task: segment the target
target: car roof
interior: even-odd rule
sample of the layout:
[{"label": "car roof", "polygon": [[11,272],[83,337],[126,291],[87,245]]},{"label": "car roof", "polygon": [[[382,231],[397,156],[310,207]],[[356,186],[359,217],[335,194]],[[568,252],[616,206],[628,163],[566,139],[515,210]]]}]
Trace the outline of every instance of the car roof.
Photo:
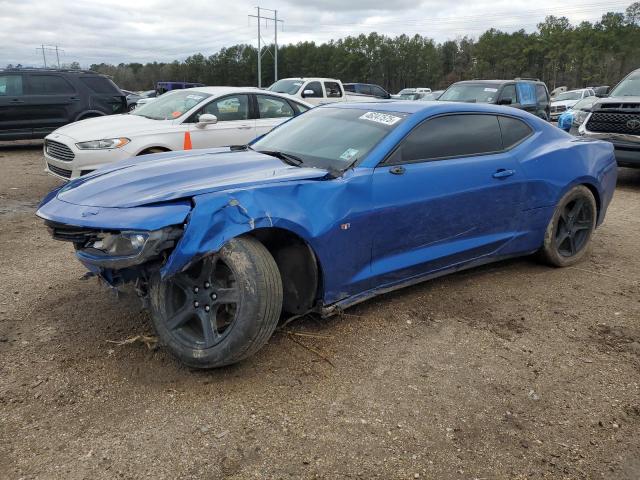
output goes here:
[{"label": "car roof", "polygon": [[525,117],[530,114],[522,110],[511,107],[480,103],[453,102],[441,101],[384,101],[361,102],[331,103],[315,108],[332,108],[355,109],[366,111],[389,112],[412,114],[430,111],[435,114],[444,113],[470,112],[502,114],[512,116]]}]

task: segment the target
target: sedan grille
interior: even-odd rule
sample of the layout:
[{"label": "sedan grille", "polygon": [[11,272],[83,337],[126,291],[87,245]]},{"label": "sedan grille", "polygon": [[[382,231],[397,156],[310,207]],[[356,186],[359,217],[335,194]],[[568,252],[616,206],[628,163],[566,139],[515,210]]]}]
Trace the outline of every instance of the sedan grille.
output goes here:
[{"label": "sedan grille", "polygon": [[599,112],[594,112],[591,116],[586,126],[589,131],[595,132],[614,133],[636,135],[640,135],[640,113]]},{"label": "sedan grille", "polygon": [[50,156],[59,160],[64,161],[72,161],[75,157],[73,151],[66,145],[62,143],[54,141],[49,140],[45,140],[45,145],[46,153]]},{"label": "sedan grille", "polygon": [[51,164],[52,163],[47,163],[47,165],[50,171],[56,174],[65,178],[70,178],[72,173],[72,171],[71,170],[63,169]]},{"label": "sedan grille", "polygon": [[551,108],[551,112],[555,113],[567,111],[567,107],[563,105],[560,106],[552,106]]}]

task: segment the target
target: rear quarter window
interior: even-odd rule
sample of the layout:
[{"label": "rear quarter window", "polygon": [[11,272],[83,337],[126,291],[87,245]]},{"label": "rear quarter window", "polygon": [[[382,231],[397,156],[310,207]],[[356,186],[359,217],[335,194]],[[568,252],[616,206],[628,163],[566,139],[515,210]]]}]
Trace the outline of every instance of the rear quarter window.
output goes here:
[{"label": "rear quarter window", "polygon": [[520,120],[510,117],[499,116],[498,119],[502,136],[503,149],[507,150],[516,146],[527,138],[534,132],[527,124]]},{"label": "rear quarter window", "polygon": [[81,76],[79,80],[93,92],[99,94],[120,95],[121,93],[118,87],[109,79],[104,77],[98,76]]}]

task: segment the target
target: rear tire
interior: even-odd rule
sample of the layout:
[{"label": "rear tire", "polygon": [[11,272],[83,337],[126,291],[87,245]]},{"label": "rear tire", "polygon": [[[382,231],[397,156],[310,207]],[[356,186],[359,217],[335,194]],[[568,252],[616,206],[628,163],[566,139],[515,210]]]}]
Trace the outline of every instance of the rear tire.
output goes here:
[{"label": "rear tire", "polygon": [[573,265],[582,260],[589,250],[591,238],[595,229],[597,214],[597,208],[594,196],[587,187],[581,185],[573,188],[562,197],[546,229],[543,247],[540,252],[541,258],[550,265],[558,267],[565,267]]},{"label": "rear tire", "polygon": [[214,368],[236,363],[256,353],[269,339],[277,326],[281,312],[283,296],[281,278],[275,261],[266,248],[257,240],[251,237],[240,237],[231,240],[217,253],[203,258],[188,269],[162,282],[158,276],[152,280],[150,287],[152,322],[161,342],[183,363],[196,368]]}]

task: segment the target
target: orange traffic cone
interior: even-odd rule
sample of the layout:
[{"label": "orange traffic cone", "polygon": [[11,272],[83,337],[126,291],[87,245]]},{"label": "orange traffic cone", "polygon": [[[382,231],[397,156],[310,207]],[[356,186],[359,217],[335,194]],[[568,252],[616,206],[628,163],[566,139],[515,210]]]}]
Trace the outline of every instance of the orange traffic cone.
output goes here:
[{"label": "orange traffic cone", "polygon": [[189,131],[186,131],[184,137],[184,141],[183,150],[191,150],[192,148],[192,144],[191,140],[190,133]]}]

